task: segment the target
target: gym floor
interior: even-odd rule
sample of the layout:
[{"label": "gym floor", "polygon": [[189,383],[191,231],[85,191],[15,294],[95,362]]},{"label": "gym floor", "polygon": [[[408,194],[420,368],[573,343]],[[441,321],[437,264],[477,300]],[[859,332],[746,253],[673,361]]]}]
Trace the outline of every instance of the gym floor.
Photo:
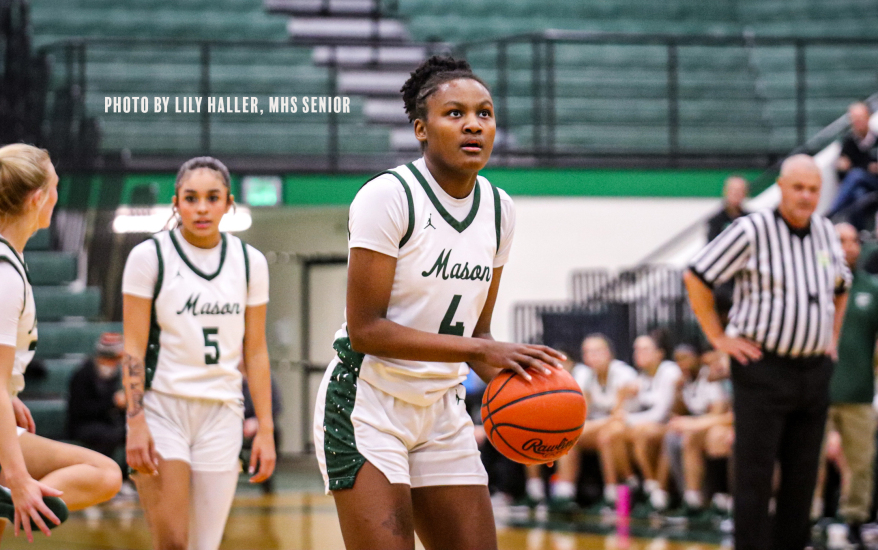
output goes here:
[{"label": "gym floor", "polygon": [[[323,494],[321,481],[315,465],[303,460],[283,463],[276,474],[276,493],[264,496],[258,487],[241,483],[225,532],[221,550],[332,550],[344,548],[332,498]],[[540,512],[530,513],[523,509],[497,508],[499,547],[503,550],[716,550],[722,541],[721,533],[711,526],[696,530],[678,526],[661,526],[646,520],[631,520],[632,537],[626,541],[616,535],[615,523],[599,516],[579,515],[575,518],[557,518]],[[28,544],[24,536],[13,537],[10,525],[2,543],[2,548],[38,550],[48,549],[93,550],[152,550],[146,524],[136,497],[120,497],[98,508],[101,514],[77,512],[49,538],[36,533],[34,545]],[[731,543],[726,539],[722,547]]]}]

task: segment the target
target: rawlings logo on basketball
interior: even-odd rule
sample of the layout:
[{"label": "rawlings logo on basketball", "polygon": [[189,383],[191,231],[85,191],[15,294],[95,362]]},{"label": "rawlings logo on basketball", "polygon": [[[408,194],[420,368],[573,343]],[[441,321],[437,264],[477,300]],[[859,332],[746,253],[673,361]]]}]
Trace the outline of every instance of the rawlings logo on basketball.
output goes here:
[{"label": "rawlings logo on basketball", "polygon": [[558,443],[554,445],[545,445],[541,439],[532,439],[527,441],[522,448],[523,451],[532,451],[538,454],[546,456],[551,455],[556,455],[558,452],[567,450],[575,444],[576,440],[569,440],[565,437]]}]

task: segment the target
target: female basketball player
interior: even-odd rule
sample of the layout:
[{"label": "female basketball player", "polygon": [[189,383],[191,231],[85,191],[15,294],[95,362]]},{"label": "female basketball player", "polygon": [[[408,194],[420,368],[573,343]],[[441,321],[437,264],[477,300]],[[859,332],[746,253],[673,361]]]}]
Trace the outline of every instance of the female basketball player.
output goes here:
[{"label": "female basketball player", "polygon": [[[39,229],[48,227],[57,198],[58,177],[46,151],[25,144],[15,144],[0,148],[0,288],[0,363],[0,451],[0,516],[14,524],[15,536],[23,528],[28,540],[32,542],[32,526],[36,526],[48,536],[50,528],[60,524],[70,510],[78,510],[110,499],[118,492],[122,481],[121,471],[113,460],[87,449],[35,436],[35,425],[28,409],[16,396],[24,387],[24,371],[33,357],[37,342],[37,327],[33,294],[22,252],[28,239]],[[6,524],[0,522],[0,537]]]},{"label": "female basketball player", "polygon": [[660,480],[659,465],[661,444],[667,428],[667,423],[677,398],[682,374],[678,364],[666,359],[671,353],[666,334],[659,329],[646,335],[639,336],[634,343],[634,363],[640,371],[639,377],[635,384],[627,387],[623,394],[631,395],[637,405],[636,412],[629,413],[623,408],[616,411],[616,417],[624,421],[623,437],[628,446],[613,445],[614,449],[627,451],[630,445],[634,460],[643,475],[645,493],[651,497],[651,504],[658,509],[664,509],[668,504],[659,497],[663,494],[662,486],[666,480]]},{"label": "female basketball player", "polygon": [[503,267],[510,251],[515,215],[509,196],[477,175],[490,158],[496,129],[491,94],[465,61],[434,57],[421,64],[402,88],[404,104],[424,157],[374,178],[359,191],[351,206],[346,323],[333,343],[338,355],[329,366],[319,389],[314,425],[315,445],[327,491],[333,492],[347,549],[413,549],[415,531],[427,549],[488,550],[498,546],[485,471],[481,464],[461,385],[471,365],[483,379],[490,379],[502,369],[513,369],[528,379],[527,366],[550,372],[564,356],[548,347],[495,343],[489,329]]},{"label": "female basketball player", "polygon": [[268,296],[268,270],[265,256],[236,237],[219,232],[220,219],[233,206],[228,169],[215,158],[201,157],[188,160],[178,171],[173,205],[178,217],[178,227],[159,233],[131,250],[123,277],[123,308],[126,360],[123,371],[128,399],[127,461],[137,473],[134,477],[156,548],[218,549],[236,488],[242,439],[243,413],[242,380],[238,366],[243,353],[259,427],[254,440],[250,464],[251,482],[260,483],[272,474],[275,463],[269,365],[265,336],[265,319]]}]

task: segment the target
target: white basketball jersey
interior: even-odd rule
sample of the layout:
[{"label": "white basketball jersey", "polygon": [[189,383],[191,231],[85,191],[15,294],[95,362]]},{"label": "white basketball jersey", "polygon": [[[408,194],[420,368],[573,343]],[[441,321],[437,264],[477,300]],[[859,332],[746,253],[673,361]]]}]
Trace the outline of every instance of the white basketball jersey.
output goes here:
[{"label": "white basketball jersey", "polygon": [[153,236],[159,258],[159,270],[153,302],[153,310],[146,359],[148,388],[164,393],[186,397],[217,400],[234,404],[237,409],[243,410],[241,375],[238,366],[241,359],[245,329],[245,312],[248,293],[249,263],[244,243],[233,235],[222,234],[220,263],[214,273],[204,273],[188,259],[173,231],[163,231]]},{"label": "white basketball jersey", "polygon": [[[471,337],[485,304],[494,271],[494,260],[499,248],[501,232],[501,214],[500,191],[479,175],[473,191],[472,207],[466,217],[459,220],[452,217],[441,203],[425,177],[412,162],[394,169],[382,177],[395,177],[404,188],[408,202],[408,230],[399,245],[399,252],[386,318],[404,326],[427,332]],[[359,376],[388,394],[413,404],[425,406],[436,402],[450,388],[462,382],[470,371],[464,362],[445,363],[394,359],[365,355]],[[344,328],[338,335],[347,336]]]},{"label": "white basketball jersey", "polygon": [[24,307],[20,314],[17,330],[16,350],[12,374],[9,387],[11,395],[15,395],[24,389],[24,373],[34,356],[38,338],[35,302],[27,268],[22,257],[18,253],[5,239],[0,238],[0,261],[7,262],[15,268],[24,284]]},{"label": "white basketball jersey", "polygon": [[[633,368],[622,361],[614,359],[608,367],[606,385],[602,386],[594,370],[583,364],[577,364],[573,370],[573,376],[588,399],[588,420],[602,419],[610,415],[617,404],[619,390],[627,385],[637,383],[638,375]],[[638,407],[629,399],[624,405],[624,409],[633,412]]]}]

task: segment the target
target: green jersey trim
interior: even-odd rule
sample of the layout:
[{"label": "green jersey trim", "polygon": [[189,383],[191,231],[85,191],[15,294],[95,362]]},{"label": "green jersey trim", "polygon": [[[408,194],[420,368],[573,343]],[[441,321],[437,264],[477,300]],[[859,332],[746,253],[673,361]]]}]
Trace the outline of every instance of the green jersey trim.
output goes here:
[{"label": "green jersey trim", "polygon": [[20,264],[23,269],[25,277],[28,283],[32,285],[29,275],[29,273],[26,262],[25,262],[23,257],[18,252],[11,244],[11,243],[0,235],[0,243],[5,244],[13,254]]},{"label": "green jersey trim", "polygon": [[421,172],[411,163],[405,164],[420,183],[433,205],[446,222],[453,228],[460,233],[467,229],[471,224],[475,218],[479,208],[480,202],[480,186],[477,180],[474,190],[472,207],[469,213],[465,219],[461,221],[456,220],[444,207],[440,202]]},{"label": "green jersey trim", "polygon": [[249,257],[247,250],[247,244],[243,240],[239,239],[242,245],[242,249],[243,253],[245,270],[245,275],[247,287],[249,293],[250,272],[250,268]]},{"label": "green jersey trim", "polygon": [[19,266],[9,257],[0,255],[0,262],[5,262],[12,266],[16,273],[21,277],[23,284],[24,288],[23,305],[22,310],[19,316],[20,318],[23,314],[27,303],[27,281]]},{"label": "green jersey trim", "polygon": [[225,233],[220,233],[221,237],[221,252],[219,265],[214,273],[210,274],[206,274],[199,269],[192,263],[190,261],[180,246],[174,234],[174,230],[170,230],[169,233],[171,240],[176,251],[183,260],[186,265],[198,276],[208,281],[214,279],[222,270],[226,256],[227,248],[227,239]]},{"label": "green jersey trim", "polygon": [[148,390],[154,377],[158,361],[160,346],[160,339],[161,329],[157,322],[156,301],[162,286],[164,270],[163,258],[159,241],[154,235],[151,238],[155,245],[158,261],[158,271],[152,300],[150,318],[150,324],[147,347],[144,359],[145,371],[145,379],[144,388]]},{"label": "green jersey trim", "polygon": [[[414,202],[410,187],[402,176],[392,170],[388,170],[375,175],[365,182],[361,188],[363,187],[371,181],[384,174],[389,174],[395,177],[402,185],[407,198],[408,212],[408,223],[407,230],[403,237],[400,241],[398,247],[401,248],[409,241],[413,233],[415,224],[414,207]],[[348,236],[350,239],[350,230],[348,227]]]},{"label": "green jersey trim", "polygon": [[496,233],[497,252],[498,254],[501,242],[501,229],[502,223],[501,202],[498,188],[492,184],[491,185],[494,201],[495,225]]}]

